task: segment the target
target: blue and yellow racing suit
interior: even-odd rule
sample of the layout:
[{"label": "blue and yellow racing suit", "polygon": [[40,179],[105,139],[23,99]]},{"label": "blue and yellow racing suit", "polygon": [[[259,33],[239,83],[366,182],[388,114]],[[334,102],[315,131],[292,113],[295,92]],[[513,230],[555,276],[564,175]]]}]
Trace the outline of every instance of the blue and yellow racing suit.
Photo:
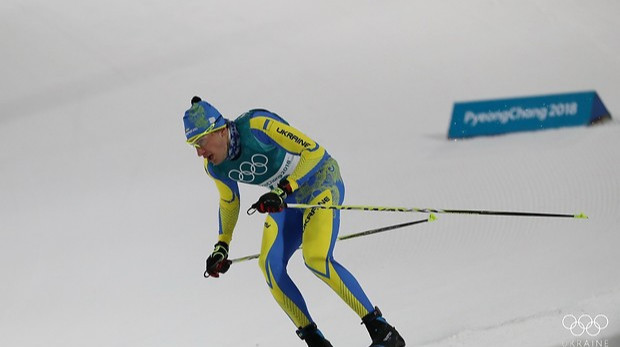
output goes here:
[{"label": "blue and yellow racing suit", "polygon": [[[220,195],[219,210],[219,240],[230,244],[240,209],[238,182],[274,188],[285,177],[294,191],[285,199],[286,203],[327,204],[342,204],[345,191],[337,162],[317,143],[290,125],[279,116],[266,110],[257,109],[245,113],[234,121],[236,137],[231,139],[240,150],[235,158],[228,158],[219,165],[214,165],[205,159],[205,170],[215,181]],[[265,222],[259,263],[272,294],[278,303],[297,327],[304,327],[313,322],[300,292],[287,273],[287,263],[301,244],[305,264],[312,272],[326,283],[361,317],[375,309],[352,274],[335,261],[332,254],[339,230],[339,211],[318,209],[286,209],[282,212],[269,214]]]}]

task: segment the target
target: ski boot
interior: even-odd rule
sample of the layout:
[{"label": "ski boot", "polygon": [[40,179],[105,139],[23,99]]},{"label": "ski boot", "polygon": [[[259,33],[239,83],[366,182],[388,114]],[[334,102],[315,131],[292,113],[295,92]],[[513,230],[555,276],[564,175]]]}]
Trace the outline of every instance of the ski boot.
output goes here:
[{"label": "ski boot", "polygon": [[362,323],[365,324],[368,331],[372,339],[372,343],[369,347],[405,347],[405,342],[404,340],[393,326],[389,325],[386,320],[382,316],[382,314],[378,307],[375,307],[375,310],[362,318]]},{"label": "ski boot", "polygon": [[296,331],[298,336],[307,343],[308,347],[333,347],[332,345],[322,334],[315,323],[312,323],[307,326]]}]

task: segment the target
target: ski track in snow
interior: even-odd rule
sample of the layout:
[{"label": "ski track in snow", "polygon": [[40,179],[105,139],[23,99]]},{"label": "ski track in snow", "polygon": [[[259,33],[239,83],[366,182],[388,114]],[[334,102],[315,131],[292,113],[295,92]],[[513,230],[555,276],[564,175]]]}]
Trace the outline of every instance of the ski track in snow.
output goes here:
[{"label": "ski track in snow", "polygon": [[[606,301],[605,313],[607,317],[613,319],[620,316],[620,290],[615,290],[602,293],[571,307],[552,309],[525,316],[515,318],[502,322],[488,326],[475,328],[466,330],[420,345],[423,347],[446,346],[464,346],[481,342],[490,336],[494,339],[501,339],[502,346],[522,346],[528,344],[527,335],[522,333],[533,326],[540,325],[544,325],[550,322],[558,326],[558,331],[561,331],[562,320],[565,315],[572,314],[578,317],[582,314],[599,314],[600,305],[596,304],[601,301]],[[617,337],[603,331],[600,337],[590,338],[590,341],[603,341],[611,339],[616,342]],[[555,341],[564,339],[563,343],[570,344],[572,339],[560,334],[556,334],[548,340]],[[549,342],[549,347],[562,345],[556,342]],[[512,339],[507,338],[512,335],[514,335]],[[616,346],[613,343],[608,346]]]}]

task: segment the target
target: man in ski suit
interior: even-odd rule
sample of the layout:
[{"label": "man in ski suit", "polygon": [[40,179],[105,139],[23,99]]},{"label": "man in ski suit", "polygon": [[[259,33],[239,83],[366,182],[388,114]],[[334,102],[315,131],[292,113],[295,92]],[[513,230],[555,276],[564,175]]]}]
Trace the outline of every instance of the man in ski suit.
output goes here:
[{"label": "man in ski suit", "polygon": [[402,347],[406,344],[394,327],[388,324],[377,307],[373,306],[355,278],[333,258],[332,254],[339,230],[339,211],[324,209],[301,209],[285,208],[287,203],[324,204],[342,204],[345,191],[337,162],[317,143],[290,125],[275,113],[260,109],[248,111],[233,121],[226,120],[212,105],[195,96],[191,101],[192,106],[183,116],[187,142],[196,148],[197,155],[204,158],[204,169],[214,181],[219,192],[219,236],[213,252],[207,259],[207,273],[214,278],[229,270],[228,250],[240,210],[240,199],[238,182],[263,186],[271,189],[252,206],[260,213],[268,213],[265,222],[259,264],[274,298],[296,326],[298,336],[312,347],[332,346],[319,330],[310,315],[300,292],[287,273],[287,262],[301,244],[306,267],[328,285],[357,313],[366,326],[373,341],[371,347]]}]

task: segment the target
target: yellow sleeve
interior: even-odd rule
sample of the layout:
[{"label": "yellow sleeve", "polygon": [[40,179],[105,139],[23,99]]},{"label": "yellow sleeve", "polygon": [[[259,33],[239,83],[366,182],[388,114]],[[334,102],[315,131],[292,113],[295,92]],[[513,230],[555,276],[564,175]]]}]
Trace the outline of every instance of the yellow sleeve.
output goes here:
[{"label": "yellow sleeve", "polygon": [[299,185],[303,184],[311,175],[319,169],[320,165],[328,156],[324,148],[303,133],[297,129],[289,125],[269,117],[260,116],[250,119],[250,126],[253,130],[257,130],[267,135],[270,139],[289,153],[300,155],[300,160],[295,170],[287,177],[293,191],[297,189]]},{"label": "yellow sleeve", "polygon": [[208,169],[208,163],[205,159],[205,168],[210,177],[212,177],[215,183],[219,193],[219,232],[218,241],[222,241],[230,245],[232,238],[233,232],[237,222],[240,210],[240,206],[239,191],[237,183],[233,181],[225,182],[213,176]]}]

